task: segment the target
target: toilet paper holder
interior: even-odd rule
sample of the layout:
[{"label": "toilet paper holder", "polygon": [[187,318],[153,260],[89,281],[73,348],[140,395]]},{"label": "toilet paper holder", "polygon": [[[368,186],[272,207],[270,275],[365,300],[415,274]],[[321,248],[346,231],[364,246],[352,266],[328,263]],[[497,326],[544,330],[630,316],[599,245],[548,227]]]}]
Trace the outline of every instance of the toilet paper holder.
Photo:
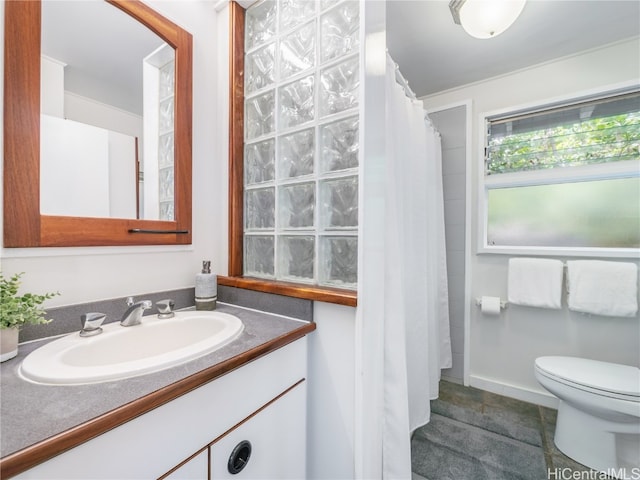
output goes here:
[{"label": "toilet paper holder", "polygon": [[[507,308],[508,302],[506,301],[501,300],[500,303],[500,309],[502,310]],[[479,297],[475,299],[475,302],[476,306],[481,307],[482,305],[482,297]]]}]

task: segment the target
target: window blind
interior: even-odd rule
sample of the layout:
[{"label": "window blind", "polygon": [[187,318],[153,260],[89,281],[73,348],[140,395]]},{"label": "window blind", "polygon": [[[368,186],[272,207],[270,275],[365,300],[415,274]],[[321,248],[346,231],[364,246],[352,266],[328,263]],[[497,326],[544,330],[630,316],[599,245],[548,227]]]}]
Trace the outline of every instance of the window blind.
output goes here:
[{"label": "window blind", "polygon": [[507,117],[488,118],[485,152],[485,171],[487,175],[511,172],[578,166],[636,159],[640,158],[640,91],[636,91],[605,98],[595,99],[536,111],[524,112]]}]

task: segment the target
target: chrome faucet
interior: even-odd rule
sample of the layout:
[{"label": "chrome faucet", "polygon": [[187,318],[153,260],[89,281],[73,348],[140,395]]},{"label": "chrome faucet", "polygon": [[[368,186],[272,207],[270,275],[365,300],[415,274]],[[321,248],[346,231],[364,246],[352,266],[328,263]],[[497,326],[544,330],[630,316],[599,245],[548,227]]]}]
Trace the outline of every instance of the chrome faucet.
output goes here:
[{"label": "chrome faucet", "polygon": [[158,319],[164,319],[171,318],[175,316],[173,309],[176,303],[171,299],[167,299],[156,302],[156,306],[158,310]]},{"label": "chrome faucet", "polygon": [[134,302],[133,297],[128,297],[126,301],[129,308],[126,310],[122,317],[120,324],[125,327],[137,325],[141,324],[142,315],[144,311],[152,307],[152,302],[149,300],[145,300]]},{"label": "chrome faucet", "polygon": [[79,334],[82,337],[87,337],[99,334],[103,331],[101,327],[102,324],[106,318],[106,314],[97,312],[89,312],[91,313],[82,314],[81,317],[82,328]]}]

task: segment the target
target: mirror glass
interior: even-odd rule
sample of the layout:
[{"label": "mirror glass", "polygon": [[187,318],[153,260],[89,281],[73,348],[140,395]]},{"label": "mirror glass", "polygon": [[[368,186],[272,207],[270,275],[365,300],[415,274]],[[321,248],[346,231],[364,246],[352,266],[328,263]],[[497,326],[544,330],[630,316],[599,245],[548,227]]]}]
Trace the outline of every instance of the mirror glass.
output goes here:
[{"label": "mirror glass", "polygon": [[156,34],[126,13],[105,1],[47,0],[42,2],[40,137],[40,212],[45,215],[160,220],[174,220],[174,114],[175,50]]}]

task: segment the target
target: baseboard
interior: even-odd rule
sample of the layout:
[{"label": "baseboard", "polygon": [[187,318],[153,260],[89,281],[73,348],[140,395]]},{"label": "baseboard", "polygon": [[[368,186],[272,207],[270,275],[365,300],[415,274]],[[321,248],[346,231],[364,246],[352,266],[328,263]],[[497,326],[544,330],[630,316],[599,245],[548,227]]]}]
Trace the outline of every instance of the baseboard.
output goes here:
[{"label": "baseboard", "polygon": [[456,377],[446,375],[442,374],[441,377],[441,379],[447,381],[451,383],[456,383],[454,384],[462,385],[464,384],[463,379]]},{"label": "baseboard", "polygon": [[508,397],[527,402],[551,408],[558,409],[558,399],[554,396],[548,393],[533,390],[520,386],[516,386],[480,376],[470,375],[469,378],[471,386],[480,389]]}]

